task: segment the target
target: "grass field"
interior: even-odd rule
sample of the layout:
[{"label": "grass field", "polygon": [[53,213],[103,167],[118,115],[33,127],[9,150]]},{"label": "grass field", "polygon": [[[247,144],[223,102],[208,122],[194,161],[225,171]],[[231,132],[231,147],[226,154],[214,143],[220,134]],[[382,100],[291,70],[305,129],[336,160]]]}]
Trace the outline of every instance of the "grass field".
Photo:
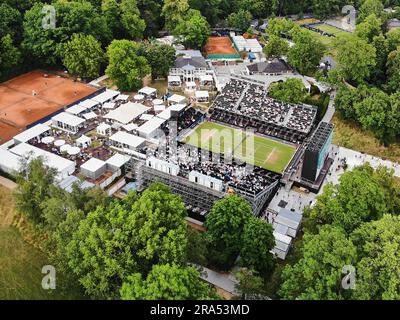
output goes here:
[{"label": "grass field", "polygon": [[11,192],[0,185],[0,300],[16,300],[27,299],[31,300],[46,299],[82,299],[82,294],[79,289],[66,280],[62,274],[56,273],[56,290],[46,290],[42,289],[41,282],[44,275],[41,272],[43,266],[51,264],[47,255],[26,241],[16,226],[18,217],[14,210]]},{"label": "grass field", "polygon": [[346,32],[340,29],[330,25],[326,24],[323,24],[316,26],[316,28],[322,31],[337,35],[339,35],[345,33],[347,33]]},{"label": "grass field", "polygon": [[185,143],[218,153],[222,153],[226,156],[231,156],[256,166],[261,167],[274,172],[281,173],[283,172],[296,151],[295,147],[268,138],[257,136],[251,133],[247,133],[241,130],[232,128],[211,122],[205,122],[200,125],[189,135],[184,140]]}]

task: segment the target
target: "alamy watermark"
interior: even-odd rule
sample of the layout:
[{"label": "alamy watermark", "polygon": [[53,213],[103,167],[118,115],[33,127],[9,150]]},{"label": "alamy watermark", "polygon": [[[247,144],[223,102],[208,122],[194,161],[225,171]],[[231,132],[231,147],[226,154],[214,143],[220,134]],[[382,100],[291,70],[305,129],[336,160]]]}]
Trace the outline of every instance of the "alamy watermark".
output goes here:
[{"label": "alamy watermark", "polygon": [[41,272],[46,275],[42,278],[42,280],[41,285],[44,290],[55,290],[56,288],[56,270],[54,266],[50,265],[45,265],[44,267],[43,265]]},{"label": "alamy watermark", "polygon": [[46,30],[51,29],[55,29],[56,27],[56,11],[54,6],[50,5],[44,5],[41,12],[45,15],[44,16],[42,20],[42,27]]}]

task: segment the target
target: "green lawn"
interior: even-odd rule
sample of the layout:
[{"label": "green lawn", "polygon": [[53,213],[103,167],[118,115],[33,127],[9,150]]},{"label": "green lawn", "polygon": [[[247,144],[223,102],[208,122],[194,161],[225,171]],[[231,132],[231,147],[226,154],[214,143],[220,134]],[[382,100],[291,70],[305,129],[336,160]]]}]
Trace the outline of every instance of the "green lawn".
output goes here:
[{"label": "green lawn", "polygon": [[185,143],[218,153],[222,153],[226,156],[231,156],[256,166],[261,167],[274,172],[281,173],[284,171],[296,151],[295,147],[268,138],[257,136],[251,133],[246,134],[244,130],[235,129],[222,125],[211,122],[205,122],[201,124],[184,139]]},{"label": "green lawn", "polygon": [[41,272],[43,266],[51,264],[47,255],[27,242],[25,240],[18,229],[14,226],[16,218],[10,191],[0,185],[0,300],[15,300],[68,299],[83,299],[82,294],[76,284],[67,281],[65,276],[56,270],[56,290],[43,290],[41,284],[44,275]]},{"label": "green lawn", "polygon": [[316,28],[322,31],[337,35],[339,35],[345,33],[347,33],[346,32],[340,29],[330,25],[325,24],[321,24],[321,25],[316,26]]}]

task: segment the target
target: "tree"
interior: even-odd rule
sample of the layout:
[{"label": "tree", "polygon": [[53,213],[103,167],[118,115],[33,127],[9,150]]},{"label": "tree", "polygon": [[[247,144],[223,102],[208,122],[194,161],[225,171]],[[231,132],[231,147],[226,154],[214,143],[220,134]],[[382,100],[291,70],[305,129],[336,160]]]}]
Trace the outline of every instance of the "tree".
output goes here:
[{"label": "tree", "polygon": [[337,59],[339,66],[340,72],[345,80],[352,81],[358,84],[361,83],[370,76],[372,68],[376,65],[376,51],[374,47],[366,41],[354,35],[341,35],[335,39],[337,39],[336,43],[337,51]]},{"label": "tree", "polygon": [[189,4],[190,8],[200,11],[205,18],[206,18],[209,24],[214,26],[218,21],[218,16],[221,12],[220,8],[220,4],[221,0],[189,0]]},{"label": "tree", "polygon": [[312,0],[312,11],[315,16],[321,19],[325,19],[331,16],[335,13],[339,13],[343,6],[347,4],[347,2],[342,0],[323,0],[325,1],[317,0]]},{"label": "tree", "polygon": [[173,32],[178,24],[180,23],[182,19],[186,14],[190,7],[189,8],[188,0],[164,0],[164,4],[162,8],[162,15],[165,19],[165,27],[168,31]]},{"label": "tree", "polygon": [[372,14],[374,14],[378,17],[381,17],[384,8],[381,0],[364,0],[361,5],[359,10],[357,19],[358,23],[363,22],[366,18]]},{"label": "tree", "polygon": [[278,100],[291,103],[299,103],[304,102],[307,95],[307,92],[302,81],[296,78],[290,78],[283,82],[273,83],[269,86],[268,92],[270,96]]},{"label": "tree", "polygon": [[375,15],[376,14],[372,14],[367,17],[366,17],[364,21],[356,26],[356,35],[360,38],[367,41],[370,44],[375,36],[379,36],[382,32],[382,24],[383,26],[382,20]]},{"label": "tree", "polygon": [[142,84],[142,79],[147,75],[151,73],[151,69],[147,61],[143,56],[139,56],[137,53],[139,49],[139,45],[133,42],[126,40],[113,40],[107,49],[107,55],[109,60],[109,64],[106,70],[106,74],[112,79],[120,90],[127,91],[138,89]]},{"label": "tree", "polygon": [[263,278],[259,276],[257,272],[253,270],[246,268],[242,268],[234,274],[238,284],[235,285],[236,290],[240,293],[240,299],[244,300],[249,299],[256,298],[265,294],[264,283]]},{"label": "tree", "polygon": [[386,32],[387,46],[388,52],[392,52],[392,51],[396,50],[397,47],[400,46],[400,28],[396,28],[398,29],[393,29],[387,33]]},{"label": "tree", "polygon": [[5,3],[1,3],[0,6],[0,38],[2,38],[8,34],[12,36],[14,36],[20,32],[21,31],[20,29],[22,21],[20,12],[16,9],[12,7]]},{"label": "tree", "polygon": [[123,282],[127,281],[128,277],[136,273],[147,274],[154,264],[169,264],[183,265],[185,260],[186,246],[186,224],[184,218],[186,213],[183,201],[177,196],[172,194],[167,187],[160,184],[153,184],[139,197],[134,193],[129,195],[121,202],[116,201],[108,206],[100,206],[94,211],[90,213],[82,220],[66,246],[65,253],[68,262],[68,266],[77,277],[88,294],[93,297],[110,299],[119,297],[119,290]]},{"label": "tree", "polygon": [[388,89],[392,92],[400,92],[400,45],[399,45],[396,50],[393,51],[389,54],[387,62],[387,72],[388,80],[387,85]]},{"label": "tree", "polygon": [[214,204],[207,217],[205,224],[207,231],[206,235],[210,242],[210,259],[212,259],[214,263],[223,268],[225,268],[233,263],[233,261],[239,253],[241,248],[242,235],[246,224],[252,216],[252,209],[248,202],[242,198],[236,195],[230,195],[214,203]]},{"label": "tree", "polygon": [[210,34],[210,29],[209,25],[207,21],[201,14],[198,10],[189,9],[185,16],[181,20],[176,27],[173,32],[175,35],[179,37],[186,47],[201,49],[207,40]]},{"label": "tree", "polygon": [[302,257],[295,264],[285,266],[282,273],[283,282],[279,291],[279,295],[284,299],[317,300],[341,300],[346,298],[350,295],[349,290],[343,290],[341,284],[343,276],[342,271],[343,267],[347,265],[355,265],[356,259],[356,248],[350,240],[346,238],[345,234],[340,227],[336,227],[329,225],[325,225],[320,230],[318,234],[314,235],[307,233],[304,235],[303,242],[301,249]]},{"label": "tree", "polygon": [[13,44],[13,41],[11,35],[7,34],[0,39],[0,77],[4,74],[8,73],[12,68],[18,65],[21,61],[21,53],[19,49]]},{"label": "tree", "polygon": [[104,62],[104,53],[101,48],[101,44],[91,35],[75,34],[71,38],[71,40],[64,45],[62,50],[63,62],[64,65],[71,74],[80,76],[86,78],[91,78],[99,76],[101,64]]},{"label": "tree", "polygon": [[14,194],[15,202],[17,209],[36,225],[39,226],[43,226],[45,222],[41,205],[50,195],[49,192],[55,180],[57,170],[53,168],[48,168],[44,163],[44,159],[40,158],[25,160],[21,161],[20,166],[20,171],[17,175],[17,179],[18,187]]},{"label": "tree", "polygon": [[279,58],[287,54],[287,53],[289,49],[289,45],[287,41],[279,37],[279,36],[272,35],[268,38],[268,42],[267,45],[263,48],[263,52],[266,56],[268,58]]},{"label": "tree", "polygon": [[359,260],[357,264],[356,285],[355,289],[353,293],[353,298],[365,300],[400,300],[400,253],[399,249],[400,239],[400,218],[397,216],[385,215],[379,220],[367,223],[363,225],[352,233],[351,238],[358,250]]},{"label": "tree", "polygon": [[399,105],[394,97],[390,97],[385,93],[377,89],[373,88],[370,95],[361,102],[356,103],[354,107],[358,116],[358,120],[365,129],[371,130],[381,143],[387,145],[394,141],[400,130],[400,112]]},{"label": "tree", "polygon": [[216,296],[215,294],[206,283],[201,280],[199,272],[193,267],[185,267],[174,265],[167,264],[163,265],[154,265],[152,269],[144,280],[139,272],[128,277],[127,281],[123,283],[120,293],[123,300],[183,300],[187,299],[192,300],[198,300],[209,299]]},{"label": "tree", "polygon": [[187,233],[187,238],[188,242],[187,247],[187,261],[198,264],[204,266],[208,264],[208,258],[207,242],[205,236],[198,231],[190,227],[189,226]]},{"label": "tree", "polygon": [[253,216],[246,224],[244,228],[243,237],[240,254],[242,265],[252,268],[258,272],[264,277],[273,270],[274,264],[274,260],[273,255],[269,252],[275,247],[275,240],[273,233],[272,225]]},{"label": "tree", "polygon": [[239,11],[235,13],[231,13],[228,17],[228,23],[230,27],[236,28],[243,31],[243,32],[247,30],[250,26],[251,21],[252,19],[252,15],[250,12],[243,9],[240,9]]},{"label": "tree", "polygon": [[295,26],[294,22],[285,18],[281,18],[275,17],[277,18],[270,18],[268,22],[268,26],[266,32],[267,33],[269,37],[274,36],[280,37],[284,34],[288,36],[290,32]]},{"label": "tree", "polygon": [[363,165],[343,174],[339,179],[339,185],[327,184],[324,188],[323,193],[317,197],[316,205],[312,209],[305,212],[305,225],[307,230],[315,232],[321,224],[330,224],[342,228],[345,232],[350,233],[364,222],[366,222],[378,219],[388,212],[387,201],[384,190],[376,180],[372,178],[374,171],[370,165]]},{"label": "tree", "polygon": [[145,22],[140,16],[140,12],[138,8],[136,0],[122,0],[120,5],[121,11],[121,21],[122,25],[126,32],[129,37],[133,39],[139,39],[143,37],[143,33],[146,27]]},{"label": "tree", "polygon": [[146,27],[144,34],[145,37],[157,36],[158,31],[161,30],[162,21],[161,16],[162,1],[158,0],[138,0],[137,2],[138,6],[141,16],[145,23]]},{"label": "tree", "polygon": [[167,77],[169,71],[174,65],[176,57],[176,53],[175,48],[171,46],[166,44],[161,44],[154,42],[149,43],[144,43],[142,47],[142,53],[150,65],[151,69],[152,78],[155,79],[162,77]]},{"label": "tree", "polygon": [[293,32],[293,39],[295,44],[289,49],[288,56],[288,62],[294,67],[302,74],[310,74],[314,72],[318,67],[324,52],[325,48],[323,44],[319,41],[314,38],[309,32],[301,30],[297,32]]}]

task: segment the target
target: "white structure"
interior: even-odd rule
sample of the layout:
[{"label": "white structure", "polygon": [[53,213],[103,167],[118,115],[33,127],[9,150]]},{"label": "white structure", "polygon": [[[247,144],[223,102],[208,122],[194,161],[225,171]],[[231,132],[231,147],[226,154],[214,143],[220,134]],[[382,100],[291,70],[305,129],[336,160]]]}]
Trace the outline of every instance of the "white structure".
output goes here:
[{"label": "white structure", "polygon": [[30,145],[25,143],[22,143],[9,150],[11,152],[19,156],[25,157],[29,160],[30,159],[35,159],[39,157],[43,158],[45,164],[49,167],[57,169],[58,173],[57,178],[61,180],[70,175],[75,171],[75,163],[69,160],[62,157]]},{"label": "white structure", "polygon": [[120,94],[114,99],[117,101],[119,101],[123,103],[128,101],[129,97],[129,95]]},{"label": "white structure", "polygon": [[189,82],[185,82],[186,88],[186,90],[192,91],[196,89],[196,83],[193,81],[187,81]]},{"label": "white structure", "polygon": [[67,177],[60,182],[58,184],[59,187],[64,190],[70,193],[71,191],[72,193],[72,187],[74,184],[78,184],[79,185],[81,189],[86,189],[90,188],[95,187],[95,185],[87,181],[81,181],[78,177],[72,176],[68,176],[70,177]]},{"label": "white structure", "polygon": [[104,109],[115,109],[116,105],[116,103],[114,102],[107,102],[103,104],[102,107]]},{"label": "white structure", "polygon": [[213,79],[212,75],[208,74],[204,75],[201,75],[199,80],[200,82],[200,86],[212,86],[213,84]]},{"label": "white structure", "polygon": [[171,117],[171,111],[175,111],[180,112],[186,108],[186,105],[184,104],[176,104],[169,107],[157,115],[157,117],[162,119],[169,120]]},{"label": "white structure", "polygon": [[274,254],[279,258],[281,259],[285,259],[288,252],[290,248],[290,245],[292,241],[292,238],[274,231],[273,234],[275,238],[275,246],[270,252]]},{"label": "white structure", "polygon": [[246,39],[242,36],[233,36],[232,38],[239,51],[244,51],[256,53],[260,53],[262,52],[262,48],[260,44],[257,39]]},{"label": "white structure", "polygon": [[33,127],[28,129],[17,135],[13,138],[15,144],[28,142],[29,141],[36,138],[38,143],[39,142],[40,142],[42,137],[43,137],[50,134],[52,129],[48,126],[43,124],[38,124]]},{"label": "white structure", "polygon": [[21,157],[7,150],[3,149],[0,148],[0,170],[5,173],[10,174],[18,173],[20,169],[20,165]]},{"label": "white structure", "polygon": [[132,132],[134,130],[138,128],[138,125],[134,123],[130,123],[121,127],[128,132]]},{"label": "white structure", "polygon": [[78,104],[86,108],[87,109],[92,109],[96,108],[99,104],[100,103],[91,99],[87,99],[83,101]]},{"label": "white structure", "polygon": [[145,139],[132,134],[121,131],[119,131],[112,135],[109,139],[113,147],[126,153],[129,153],[129,151],[136,151],[136,149],[140,147],[144,144],[146,140]]},{"label": "white structure", "polygon": [[67,111],[65,112],[75,115],[79,115],[85,112],[88,109],[84,106],[80,105],[74,105],[69,108],[65,110]]},{"label": "white structure", "polygon": [[173,104],[182,104],[186,102],[186,98],[184,96],[176,94],[174,94],[168,98],[168,102],[170,105]]},{"label": "white structure", "polygon": [[85,135],[83,135],[76,140],[76,145],[79,147],[83,147],[85,148],[91,145],[91,138]]},{"label": "white structure", "polygon": [[175,75],[172,75],[168,76],[168,87],[172,88],[176,87],[180,87],[182,83],[181,78],[181,77],[176,75],[174,76]]},{"label": "white structure", "polygon": [[203,186],[219,191],[222,191],[223,186],[223,182],[220,180],[201,173],[197,171],[191,171],[189,174],[189,181],[190,181]]},{"label": "white structure", "polygon": [[143,104],[137,103],[128,102],[128,103],[122,105],[116,109],[111,111],[106,115],[105,114],[104,118],[109,119],[113,121],[115,121],[123,125],[127,124],[138,118],[144,113],[148,112],[151,108],[144,106]]},{"label": "white structure", "polygon": [[179,174],[180,169],[178,165],[162,160],[152,157],[151,157],[146,160],[146,164],[147,166],[163,172],[171,175],[176,176]]},{"label": "white structure", "polygon": [[146,99],[150,99],[158,97],[157,96],[157,89],[149,87],[146,86],[139,90],[138,93],[144,95]]},{"label": "white structure", "polygon": [[95,101],[100,104],[111,101],[112,100],[117,97],[120,93],[121,92],[109,89],[107,89],[103,92],[96,96],[91,98],[91,100]]},{"label": "white structure", "polygon": [[138,132],[139,136],[145,139],[151,139],[156,138],[159,134],[162,126],[166,120],[158,117],[153,117],[153,118],[142,125],[138,128],[135,130]]},{"label": "white structure", "polygon": [[285,209],[281,209],[278,214],[275,218],[273,224],[274,230],[279,233],[295,238],[298,231],[299,230],[302,218],[302,215],[296,212],[293,212],[289,210]]},{"label": "white structure", "polygon": [[82,174],[86,177],[95,180],[97,179],[105,173],[106,169],[106,162],[103,161],[96,158],[91,158],[86,162],[81,165],[80,169]]},{"label": "white structure", "polygon": [[126,163],[130,161],[131,157],[129,156],[118,153],[117,153],[107,160],[106,161],[107,167],[109,167],[113,170],[111,171],[115,171],[122,168]]},{"label": "white structure", "polygon": [[78,132],[83,126],[85,122],[85,120],[81,118],[66,112],[63,112],[51,118],[52,124],[52,126],[57,128],[74,134]]},{"label": "white structure", "polygon": [[97,115],[93,112],[92,111],[87,113],[82,114],[82,117],[86,119],[87,120],[89,120],[97,118]]},{"label": "white structure", "polygon": [[96,129],[96,131],[98,134],[106,136],[111,134],[111,126],[105,123],[101,123]]},{"label": "white structure", "polygon": [[205,103],[209,102],[209,92],[207,91],[196,91],[195,94],[195,100],[200,103]]},{"label": "white structure", "polygon": [[154,116],[155,115],[147,114],[142,114],[140,118],[140,120],[147,121],[151,120]]}]

